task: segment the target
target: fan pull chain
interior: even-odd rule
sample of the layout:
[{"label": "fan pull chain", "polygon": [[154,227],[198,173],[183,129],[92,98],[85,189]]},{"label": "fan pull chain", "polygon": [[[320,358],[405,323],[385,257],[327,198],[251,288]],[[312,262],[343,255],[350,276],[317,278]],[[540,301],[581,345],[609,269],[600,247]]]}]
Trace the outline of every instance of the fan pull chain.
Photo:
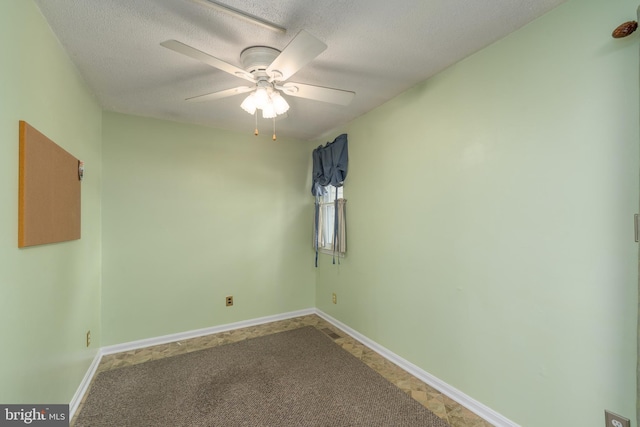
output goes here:
[{"label": "fan pull chain", "polygon": [[257,136],[258,136],[259,132],[258,133],[257,116],[257,109],[255,113],[254,112],[255,122],[255,126],[254,135]]},{"label": "fan pull chain", "polygon": [[276,141],[276,131],[275,116],[273,119],[273,133],[272,140],[275,141]]}]

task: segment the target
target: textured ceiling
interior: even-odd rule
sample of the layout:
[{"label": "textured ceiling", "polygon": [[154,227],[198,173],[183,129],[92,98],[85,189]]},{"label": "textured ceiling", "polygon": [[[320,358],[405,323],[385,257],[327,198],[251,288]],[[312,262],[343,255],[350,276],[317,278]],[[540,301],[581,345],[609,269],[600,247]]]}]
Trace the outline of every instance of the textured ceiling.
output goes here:
[{"label": "textured ceiling", "polygon": [[[185,98],[245,85],[246,81],[162,47],[159,43],[171,39],[178,40],[234,65],[241,66],[239,56],[243,49],[255,45],[270,46],[280,50],[303,28],[328,45],[327,49],[293,76],[292,81],[353,91],[357,94],[349,106],[340,106],[306,99],[286,97],[291,107],[287,117],[277,121],[278,135],[307,140],[317,138],[365,113],[429,77],[519,28],[566,0],[397,0],[266,0],[262,1],[226,0],[225,4],[285,27],[287,32],[282,34],[245,21],[192,0],[35,0],[40,9],[98,101],[106,110],[252,133],[255,119],[239,107],[244,95],[204,102],[184,102]],[[259,118],[261,137],[271,136],[271,121]]]}]

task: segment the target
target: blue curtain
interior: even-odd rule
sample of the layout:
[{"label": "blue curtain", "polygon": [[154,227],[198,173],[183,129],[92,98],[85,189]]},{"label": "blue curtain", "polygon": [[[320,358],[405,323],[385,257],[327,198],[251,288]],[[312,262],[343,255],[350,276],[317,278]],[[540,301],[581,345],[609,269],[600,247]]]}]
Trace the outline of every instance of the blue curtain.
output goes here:
[{"label": "blue curtain", "polygon": [[347,134],[342,134],[333,141],[328,143],[324,146],[320,146],[315,149],[312,154],[313,160],[312,183],[311,193],[315,196],[323,194],[324,190],[322,187],[329,185],[337,187],[341,187],[346,179],[348,168],[348,147]]}]

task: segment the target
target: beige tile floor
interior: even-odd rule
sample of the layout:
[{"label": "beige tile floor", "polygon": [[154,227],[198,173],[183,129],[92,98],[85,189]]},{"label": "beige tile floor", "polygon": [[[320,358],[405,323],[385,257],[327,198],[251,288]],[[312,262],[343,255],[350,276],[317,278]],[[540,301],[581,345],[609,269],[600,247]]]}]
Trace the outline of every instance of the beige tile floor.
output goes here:
[{"label": "beige tile floor", "polygon": [[[313,326],[325,333],[344,349],[355,356],[448,423],[453,427],[491,427],[492,425],[449,398],[403,370],[353,338],[316,315],[309,315],[231,331],[208,335],[196,338],[109,355],[103,357],[96,373],[109,370],[217,346],[288,330],[309,326]],[[77,413],[81,412],[84,399],[79,406]],[[70,424],[73,426],[75,419]]]}]

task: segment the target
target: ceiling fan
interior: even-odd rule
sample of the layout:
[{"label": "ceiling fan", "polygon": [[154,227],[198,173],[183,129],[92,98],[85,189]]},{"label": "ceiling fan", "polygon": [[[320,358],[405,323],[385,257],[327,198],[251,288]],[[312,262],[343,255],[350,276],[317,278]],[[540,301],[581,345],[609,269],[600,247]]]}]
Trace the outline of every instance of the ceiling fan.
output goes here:
[{"label": "ceiling fan", "polygon": [[241,105],[244,110],[257,117],[257,109],[261,110],[264,118],[274,118],[287,112],[289,105],[281,94],[340,105],[348,105],[356,94],[351,91],[292,82],[287,81],[290,77],[315,58],[326,49],[327,45],[302,29],[282,51],[271,47],[261,46],[252,46],[243,50],[240,55],[241,68],[226,62],[176,40],[170,40],[160,43],[164,47],[209,65],[252,83],[250,86],[242,86],[188,98],[187,101],[208,101],[251,92]]}]

